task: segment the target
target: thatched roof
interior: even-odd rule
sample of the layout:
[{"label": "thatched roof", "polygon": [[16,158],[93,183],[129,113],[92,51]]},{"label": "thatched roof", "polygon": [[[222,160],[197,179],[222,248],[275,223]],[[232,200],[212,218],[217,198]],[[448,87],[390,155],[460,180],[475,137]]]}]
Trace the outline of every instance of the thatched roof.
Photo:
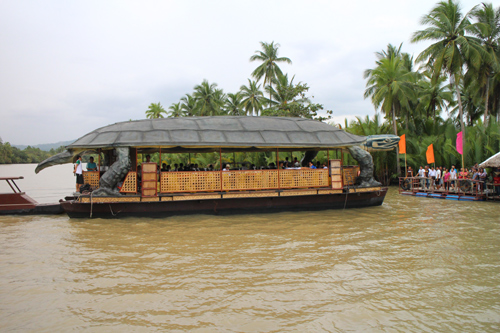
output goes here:
[{"label": "thatched roof", "polygon": [[500,167],[500,152],[499,152],[486,160],[479,165],[479,167],[486,168],[496,168]]}]

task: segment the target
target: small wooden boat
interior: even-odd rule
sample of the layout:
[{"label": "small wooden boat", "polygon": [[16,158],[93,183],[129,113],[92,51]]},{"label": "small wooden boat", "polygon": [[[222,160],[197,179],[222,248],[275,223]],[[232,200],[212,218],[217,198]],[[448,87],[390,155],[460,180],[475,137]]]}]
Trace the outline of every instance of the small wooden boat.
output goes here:
[{"label": "small wooden boat", "polygon": [[27,214],[25,215],[52,214],[60,214],[64,212],[60,204],[40,204],[25,193],[21,191],[15,181],[16,180],[24,179],[24,177],[0,177],[0,180],[5,180],[13,191],[12,193],[0,193],[0,215]]}]

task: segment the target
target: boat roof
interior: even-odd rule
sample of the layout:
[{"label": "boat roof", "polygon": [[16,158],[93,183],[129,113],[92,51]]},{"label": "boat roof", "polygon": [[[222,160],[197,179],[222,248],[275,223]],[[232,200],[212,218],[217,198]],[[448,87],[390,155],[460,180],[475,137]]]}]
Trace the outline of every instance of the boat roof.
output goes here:
[{"label": "boat roof", "polygon": [[150,119],[120,122],[97,129],[83,136],[67,147],[71,150],[122,147],[129,147],[146,148],[151,147],[196,149],[197,148],[249,148],[253,149],[288,148],[315,149],[348,147],[366,142],[366,137],[351,134],[326,123],[309,119],[280,117],[232,116],[213,116],[211,117],[189,117]]}]

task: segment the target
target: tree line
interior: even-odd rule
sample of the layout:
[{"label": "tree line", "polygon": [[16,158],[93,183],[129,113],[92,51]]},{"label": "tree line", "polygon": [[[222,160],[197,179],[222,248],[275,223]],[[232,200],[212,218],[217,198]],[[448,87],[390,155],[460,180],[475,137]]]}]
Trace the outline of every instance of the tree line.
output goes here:
[{"label": "tree line", "polygon": [[[329,119],[328,117],[318,116],[318,112],[324,109],[323,104],[313,103],[307,93],[310,87],[304,82],[295,82],[295,76],[290,77],[287,73],[283,73],[278,64],[283,63],[292,64],[290,58],[278,56],[279,44],[273,42],[269,43],[261,42],[261,50],[256,50],[249,60],[260,62],[259,66],[251,73],[251,78],[247,79],[247,84],[241,85],[240,90],[234,93],[226,93],[215,83],[210,83],[207,79],[194,87],[194,91],[180,98],[179,102],[171,104],[167,111],[159,102],[150,104],[146,114],[147,118],[179,117],[194,116],[220,116],[224,115],[241,116],[280,116],[309,118],[321,120]],[[325,111],[327,116],[333,111]]]},{"label": "tree line", "polygon": [[64,145],[56,149],[52,149],[49,151],[44,151],[40,149],[29,146],[22,150],[15,147],[11,146],[9,142],[3,142],[0,137],[0,164],[14,164],[35,163],[39,163],[48,158],[52,156],[65,150]]},{"label": "tree line", "polygon": [[[430,12],[422,17],[421,22],[425,29],[414,32],[411,38],[412,43],[431,41],[431,45],[424,49],[415,59],[410,54],[402,52],[402,44],[398,47],[388,44],[387,49],[376,53],[375,68],[365,70],[364,76],[367,80],[364,98],[370,98],[374,106],[392,126],[391,132],[397,135],[406,134],[408,145],[408,157],[414,166],[425,164],[425,147],[432,143],[440,156],[437,162],[448,166],[452,164],[461,165],[461,159],[455,148],[456,132],[463,131],[464,162],[466,166],[479,162],[500,150],[499,134],[500,96],[500,7],[494,8],[491,3],[483,3],[475,6],[464,15],[458,1],[448,0],[437,3]],[[358,119],[350,127],[355,131],[376,126],[380,119]],[[404,156],[395,157],[391,160],[396,162],[396,171],[400,171],[400,163]]]}]

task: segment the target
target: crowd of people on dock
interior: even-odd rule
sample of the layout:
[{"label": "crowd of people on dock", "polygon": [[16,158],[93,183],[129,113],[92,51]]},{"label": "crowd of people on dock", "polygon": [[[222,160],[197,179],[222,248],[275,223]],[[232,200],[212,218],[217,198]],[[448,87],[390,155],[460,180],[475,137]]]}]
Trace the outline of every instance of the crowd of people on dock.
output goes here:
[{"label": "crowd of people on dock", "polygon": [[[485,184],[490,183],[495,184],[495,191],[500,195],[500,168],[496,168],[489,176],[486,169],[479,167],[477,163],[475,165],[469,168],[461,168],[459,171],[453,164],[450,169],[440,166],[436,167],[427,165],[423,166],[420,166],[419,170],[414,173],[414,170],[409,166],[407,172],[407,177],[415,177],[419,179],[417,183],[421,189],[426,190],[432,190],[457,191],[464,188],[469,189],[472,191],[482,192],[486,189]],[[468,182],[463,181],[468,180]]]}]

